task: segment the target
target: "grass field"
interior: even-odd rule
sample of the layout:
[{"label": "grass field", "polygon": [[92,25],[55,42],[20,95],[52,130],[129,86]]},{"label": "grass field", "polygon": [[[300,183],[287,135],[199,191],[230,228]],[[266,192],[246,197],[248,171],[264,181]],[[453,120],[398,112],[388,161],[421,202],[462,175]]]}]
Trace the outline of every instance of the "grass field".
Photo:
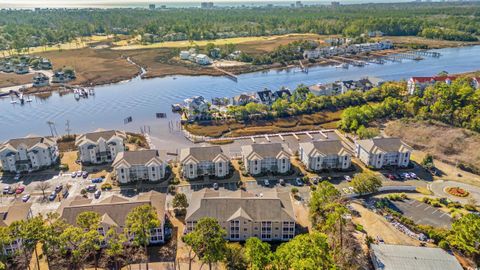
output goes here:
[{"label": "grass field", "polygon": [[419,45],[426,45],[431,49],[451,47],[456,47],[470,45],[480,44],[480,41],[474,42],[452,41],[445,40],[431,39],[415,36],[386,36],[379,39],[392,41],[396,46]]},{"label": "grass field", "polygon": [[[270,36],[248,37],[241,37],[221,39],[212,40],[190,41],[173,41],[156,43],[143,45],[144,44],[129,44],[129,41],[125,40],[120,41],[113,44],[117,46],[112,49],[117,50],[131,50],[142,49],[165,48],[182,48],[194,46],[196,45],[202,47],[209,43],[213,43],[218,46],[220,46],[231,43],[234,44],[249,43],[253,44],[264,43],[272,43],[274,44],[278,41],[288,40],[309,39],[317,39],[326,37],[315,34],[289,34],[287,35]],[[130,40],[130,43],[138,42],[138,37],[133,40]]]},{"label": "grass field", "polygon": [[0,88],[26,84],[32,83],[33,74],[21,74],[21,75],[13,73],[0,73]]},{"label": "grass field", "polygon": [[342,111],[328,112],[320,112],[308,115],[303,115],[266,121],[258,121],[246,123],[239,123],[235,121],[218,123],[214,122],[205,124],[189,124],[185,125],[186,129],[193,134],[201,136],[218,137],[231,137],[246,136],[262,134],[284,132],[301,131],[322,128],[331,128],[336,126],[336,123],[340,118]]}]

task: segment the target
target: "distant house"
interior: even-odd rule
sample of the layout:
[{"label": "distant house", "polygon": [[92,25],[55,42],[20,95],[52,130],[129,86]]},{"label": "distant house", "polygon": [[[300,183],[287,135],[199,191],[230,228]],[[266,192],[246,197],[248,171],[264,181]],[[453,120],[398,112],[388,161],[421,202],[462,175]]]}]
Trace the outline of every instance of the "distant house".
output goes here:
[{"label": "distant house", "polygon": [[190,52],[188,51],[181,51],[179,55],[180,59],[185,60],[189,60],[190,56]]},{"label": "distant house", "polygon": [[48,86],[49,84],[49,79],[45,74],[41,73],[35,73],[34,77],[33,78],[33,87],[39,87]]},{"label": "distant house", "polygon": [[[98,230],[101,235],[105,236],[109,229],[114,228],[118,233],[122,233],[125,229],[125,221],[127,216],[134,208],[145,205],[150,205],[155,209],[160,225],[150,230],[150,237],[149,242],[152,244],[163,243],[165,240],[165,217],[166,195],[155,191],[151,191],[146,193],[142,193],[133,199],[128,199],[116,195],[112,195],[98,202],[94,202],[93,199],[88,199],[78,196],[71,199],[64,200],[58,210],[61,218],[71,225],[77,225],[76,220],[79,214],[89,211],[100,214],[100,225]],[[102,242],[103,247],[107,242]]]},{"label": "distant house", "polygon": [[[6,227],[10,226],[13,222],[23,221],[32,218],[33,216],[31,209],[32,203],[15,202],[9,205],[0,206],[0,227]],[[0,251],[0,254],[7,256],[12,255],[21,249],[25,240],[19,237],[8,243],[3,243],[2,248]]]},{"label": "distant house", "polygon": [[229,54],[227,57],[228,60],[238,60],[238,59],[240,56],[242,52],[237,50],[238,51],[235,51]]},{"label": "distant house", "polygon": [[227,176],[229,173],[230,160],[223,152],[222,148],[219,146],[209,146],[205,147],[193,147],[182,149],[180,153],[180,161],[182,168],[182,174],[185,178],[192,179],[204,176],[212,176],[221,178]]},{"label": "distant house", "polygon": [[452,84],[450,83],[458,77],[454,76],[434,76],[432,77],[412,77],[408,80],[407,84],[407,88],[410,95],[413,95],[417,89],[418,90],[423,91],[426,87],[433,84],[437,82],[444,82],[447,84]]},{"label": "distant house", "polygon": [[287,88],[280,88],[282,89],[278,90],[274,93],[274,97],[275,99],[282,98],[287,98],[291,96],[291,93],[289,89]]},{"label": "distant house", "polygon": [[265,105],[271,105],[275,99],[273,94],[271,90],[265,89],[262,91],[258,91],[256,94],[258,101],[259,99],[261,103]]},{"label": "distant house", "polygon": [[238,106],[242,106],[252,102],[258,102],[258,100],[256,96],[256,94],[251,94],[243,93],[239,95],[232,98],[232,104]]},{"label": "distant house", "polygon": [[337,82],[333,82],[335,83],[331,83],[325,84],[320,83],[310,86],[309,87],[309,91],[316,96],[332,96],[340,94],[342,91],[342,86]]},{"label": "distant house", "polygon": [[53,165],[58,161],[59,153],[57,144],[54,139],[45,137],[27,137],[23,138],[11,139],[0,145],[0,160],[3,171],[10,172],[22,172],[39,170]]},{"label": "distant house", "polygon": [[205,189],[194,193],[188,207],[185,220],[186,224],[186,233],[192,232],[198,221],[204,217],[210,217],[215,218],[223,229],[227,232],[226,239],[230,241],[244,241],[252,237],[256,237],[264,241],[287,241],[291,239],[295,236],[295,216],[292,203],[288,192],[279,192],[275,191],[258,196],[241,190],[233,191],[215,191]]},{"label": "distant house", "polygon": [[51,60],[45,59],[47,58],[42,58],[39,62],[37,68],[41,70],[48,70],[52,69],[52,65],[50,61]]},{"label": "distant house", "polygon": [[105,131],[100,130],[95,132],[87,133],[77,136],[75,143],[79,151],[79,158],[82,163],[89,164],[99,164],[112,162],[120,152],[125,152],[125,147],[124,142],[127,138],[126,132],[113,130]]},{"label": "distant house", "polygon": [[195,58],[195,62],[201,65],[209,65],[213,62],[212,61],[207,55],[203,54],[197,54]]},{"label": "distant house", "polygon": [[203,96],[195,96],[191,98],[189,98],[184,100],[185,106],[188,110],[190,114],[200,114],[205,113],[209,110],[209,106],[207,102]]},{"label": "distant house", "polygon": [[438,269],[447,270],[462,270],[463,268],[457,260],[454,255],[451,254],[440,248],[410,246],[383,244],[370,244],[370,254],[372,261],[375,270],[405,270],[409,269],[422,270]]},{"label": "distant house", "polygon": [[479,88],[480,90],[480,77],[474,77],[472,80],[473,87],[478,90]]},{"label": "distant house", "polygon": [[344,170],[350,168],[351,164],[351,155],[344,144],[339,140],[320,140],[322,141],[305,142],[299,144],[299,153],[300,159],[307,169],[315,171],[320,171],[326,169],[337,169]]},{"label": "distant house", "polygon": [[254,175],[258,175],[264,173],[277,173],[282,174],[286,173],[290,171],[291,165],[290,159],[291,155],[290,151],[287,149],[286,145],[279,143],[267,143],[263,144],[256,144],[246,145],[242,146],[242,158],[244,163],[245,169],[249,174]]},{"label": "distant house", "polygon": [[118,182],[122,184],[137,181],[158,181],[164,178],[167,165],[166,160],[166,156],[160,156],[158,150],[141,150],[137,151],[125,151],[118,153],[113,162],[112,165],[116,173]]},{"label": "distant house", "polygon": [[356,150],[356,156],[366,165],[378,169],[382,168],[386,166],[406,167],[409,165],[411,153],[413,149],[398,138],[372,138],[374,139],[358,140],[355,142]]},{"label": "distant house", "polygon": [[219,58],[221,55],[221,49],[219,48],[215,48],[211,50],[210,51],[209,53],[212,58]]},{"label": "distant house", "polygon": [[28,65],[24,63],[20,63],[15,66],[14,72],[17,74],[25,74],[29,72],[29,67]]},{"label": "distant house", "polygon": [[7,62],[3,64],[2,70],[3,72],[10,73],[14,71],[15,70],[14,66],[11,62]]}]

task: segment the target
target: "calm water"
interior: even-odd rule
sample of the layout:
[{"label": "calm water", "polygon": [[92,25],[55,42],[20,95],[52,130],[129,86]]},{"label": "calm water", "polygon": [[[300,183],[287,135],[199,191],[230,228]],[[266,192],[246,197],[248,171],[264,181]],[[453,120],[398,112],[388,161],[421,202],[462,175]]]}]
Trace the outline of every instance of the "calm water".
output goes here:
[{"label": "calm water", "polygon": [[[275,89],[285,86],[292,89],[301,84],[311,85],[320,82],[331,82],[336,80],[357,79],[367,76],[375,76],[387,80],[396,80],[407,79],[411,76],[430,76],[445,70],[451,73],[467,72],[480,69],[480,46],[455,48],[438,50],[443,55],[439,58],[428,58],[419,62],[409,61],[379,65],[371,64],[362,68],[351,67],[347,70],[333,67],[320,67],[310,68],[308,75],[296,69],[279,71],[277,70],[240,75],[237,83],[223,77],[198,76],[196,77],[180,76],[142,80],[138,78],[128,82],[94,88],[97,95],[76,101],[72,93],[62,96],[55,92],[47,99],[32,96],[33,101],[23,106],[10,104],[10,98],[0,99],[0,141],[29,134],[46,135],[51,133],[46,121],[54,121],[58,134],[65,134],[65,124],[68,119],[73,133],[92,131],[99,128],[109,129],[113,128],[139,132],[140,127],[149,126],[153,142],[160,147],[174,150],[179,146],[188,144],[179,131],[172,131],[169,127],[171,121],[175,127],[179,117],[170,112],[170,104],[182,102],[186,98],[196,95],[202,95],[207,98],[226,96],[230,97],[243,92],[257,91],[264,88]],[[167,112],[167,119],[156,119],[156,112]],[[133,122],[125,125],[123,119],[132,115]]]}]

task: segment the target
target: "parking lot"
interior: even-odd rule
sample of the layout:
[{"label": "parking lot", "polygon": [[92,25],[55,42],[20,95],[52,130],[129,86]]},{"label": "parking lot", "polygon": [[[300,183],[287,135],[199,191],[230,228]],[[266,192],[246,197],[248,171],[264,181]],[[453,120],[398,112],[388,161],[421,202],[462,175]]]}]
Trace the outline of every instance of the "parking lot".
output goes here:
[{"label": "parking lot", "polygon": [[450,228],[452,223],[451,217],[448,213],[443,211],[428,204],[416,200],[410,199],[402,201],[392,201],[393,209],[399,212],[405,216],[411,219],[418,224],[423,224],[438,227]]}]

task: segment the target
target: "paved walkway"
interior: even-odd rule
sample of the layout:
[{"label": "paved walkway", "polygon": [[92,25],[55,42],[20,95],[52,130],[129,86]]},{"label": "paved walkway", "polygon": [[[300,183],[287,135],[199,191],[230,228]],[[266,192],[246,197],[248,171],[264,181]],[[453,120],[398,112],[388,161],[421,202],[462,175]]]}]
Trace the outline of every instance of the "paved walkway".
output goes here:
[{"label": "paved walkway", "polygon": [[[429,186],[430,190],[436,195],[441,197],[445,197],[453,201],[457,201],[464,204],[471,202],[471,199],[475,200],[477,205],[480,204],[480,188],[475,186],[463,183],[452,181],[448,181],[440,180],[432,182]],[[455,196],[448,194],[444,189],[448,187],[460,187],[470,192],[469,196],[463,198]]]}]

